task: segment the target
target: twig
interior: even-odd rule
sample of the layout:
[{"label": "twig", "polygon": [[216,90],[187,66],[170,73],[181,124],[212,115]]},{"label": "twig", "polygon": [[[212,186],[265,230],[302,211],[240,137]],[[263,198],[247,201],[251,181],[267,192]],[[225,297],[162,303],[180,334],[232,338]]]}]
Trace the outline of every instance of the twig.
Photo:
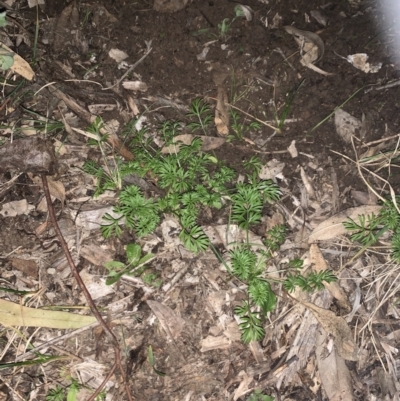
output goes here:
[{"label": "twig", "polygon": [[382,142],[385,142],[395,138],[399,138],[400,136],[400,134],[396,134],[389,137],[382,138],[378,140],[372,141],[368,143],[363,144],[361,147],[368,147],[373,145],[378,144]]},{"label": "twig", "polygon": [[[50,219],[65,255],[73,275],[86,299],[91,311],[98,321],[103,329],[107,334],[113,345],[115,357],[115,362],[108,376],[115,370],[117,365],[125,383],[125,390],[129,400],[133,401],[127,381],[125,379],[125,373],[121,361],[120,351],[118,341],[114,334],[104,320],[100,314],[78,271],[73,260],[67,244],[58,225],[54,209],[52,204],[50,192],[46,175],[42,173],[42,182],[48,208]],[[94,400],[98,393],[103,389],[106,383],[104,380],[96,391],[95,394],[90,397],[88,401]]]},{"label": "twig", "polygon": [[113,88],[119,85],[125,77],[129,74],[150,54],[151,50],[152,52],[151,43],[153,41],[148,41],[150,42],[146,42],[147,50],[145,54],[135,63],[130,67],[114,85],[101,89],[104,90],[108,90]]}]

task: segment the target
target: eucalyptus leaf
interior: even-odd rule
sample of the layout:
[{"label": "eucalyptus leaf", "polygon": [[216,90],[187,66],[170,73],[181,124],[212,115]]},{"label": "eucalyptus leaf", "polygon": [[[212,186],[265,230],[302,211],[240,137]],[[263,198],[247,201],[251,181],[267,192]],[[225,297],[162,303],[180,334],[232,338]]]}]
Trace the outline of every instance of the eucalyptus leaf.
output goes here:
[{"label": "eucalyptus leaf", "polygon": [[0,68],[5,71],[12,67],[14,63],[14,54],[16,53],[11,52],[6,49],[2,47],[0,47]]},{"label": "eucalyptus leaf", "polygon": [[5,27],[7,25],[6,16],[6,10],[1,12],[0,13],[0,27]]},{"label": "eucalyptus leaf", "polygon": [[136,244],[128,244],[126,249],[126,253],[128,261],[128,263],[134,265],[132,266],[137,266],[140,259],[141,253],[141,249],[140,245]]},{"label": "eucalyptus leaf", "polygon": [[147,254],[139,260],[138,265],[142,265],[146,263],[150,260],[154,258],[155,256],[154,254],[150,253],[148,254]]}]

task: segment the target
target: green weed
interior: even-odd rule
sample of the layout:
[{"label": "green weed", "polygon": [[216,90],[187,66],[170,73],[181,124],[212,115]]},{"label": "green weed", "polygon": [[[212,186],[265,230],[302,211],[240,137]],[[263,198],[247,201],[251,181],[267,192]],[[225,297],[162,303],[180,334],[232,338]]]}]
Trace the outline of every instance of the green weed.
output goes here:
[{"label": "green weed", "polygon": [[226,37],[231,26],[236,19],[241,17],[245,17],[245,15],[240,5],[238,5],[234,7],[235,17],[231,20],[228,18],[224,18],[222,22],[218,24],[218,28],[219,36],[222,39],[226,39]]},{"label": "green weed", "polygon": [[[69,377],[69,379],[71,382],[68,386],[62,387],[56,384],[56,388],[49,390],[48,394],[44,397],[46,401],[77,401],[79,393],[82,388],[85,388],[85,386],[79,383],[76,379]],[[103,390],[95,399],[96,401],[100,401],[104,400],[106,395]]]},{"label": "green weed", "polygon": [[[260,224],[264,208],[268,205],[278,201],[281,193],[279,188],[272,180],[259,180],[259,172],[263,165],[257,157],[253,157],[244,163],[246,177],[244,182],[237,183],[237,173],[213,157],[201,150],[202,142],[200,138],[195,138],[190,144],[177,146],[175,153],[164,155],[149,144],[142,146],[133,139],[131,144],[135,149],[135,160],[117,165],[121,179],[132,173],[140,177],[151,176],[163,193],[156,198],[148,198],[139,187],[134,185],[126,186],[120,191],[113,215],[108,214],[104,216],[105,225],[101,226],[102,235],[107,238],[112,235],[121,236],[123,228],[131,230],[139,237],[150,233],[160,224],[162,214],[172,214],[178,218],[181,226],[179,237],[187,249],[196,253],[211,247],[231,275],[247,285],[247,299],[234,311],[241,319],[240,327],[243,341],[247,342],[260,340],[265,334],[263,323],[266,315],[276,307],[276,297],[265,271],[265,266],[286,238],[286,226],[275,226],[267,235],[264,241],[265,249],[255,252],[249,240],[249,232],[255,225]],[[231,211],[230,221],[246,231],[246,241],[236,245],[229,253],[230,262],[225,261],[216,251],[198,221],[200,213],[206,208],[217,210],[225,207]],[[124,274],[143,274],[144,266],[154,255],[148,254],[143,256],[140,245],[130,244],[127,248],[127,263],[115,261],[108,262],[106,266],[109,271],[108,284],[114,283]],[[321,290],[323,281],[331,281],[336,278],[329,272],[304,275],[300,274],[301,262],[297,261],[288,267],[285,278],[280,281],[289,292],[298,286],[306,291]],[[161,137],[167,145],[181,132],[182,123],[166,121],[161,127]],[[196,100],[193,109],[199,121],[197,128],[205,129],[204,117],[209,109],[201,100]],[[150,273],[142,279],[154,285],[160,284],[155,275]],[[107,185],[105,170],[101,175],[103,186]]]},{"label": "green weed", "polygon": [[97,181],[95,197],[107,190],[121,189],[122,185],[121,166],[122,162],[120,158],[113,156],[113,163],[110,163],[106,150],[107,145],[106,142],[108,134],[102,134],[101,131],[104,127],[104,123],[100,117],[96,117],[95,121],[86,129],[89,133],[93,134],[96,139],[88,139],[88,145],[97,146],[101,151],[104,167],[92,160],[87,160],[84,164],[82,168],[83,171],[96,177]]},{"label": "green weed", "polygon": [[344,224],[344,227],[348,230],[352,232],[350,239],[355,242],[360,242],[363,246],[363,250],[375,244],[384,233],[390,232],[392,257],[395,262],[400,263],[400,215],[398,211],[400,197],[396,195],[395,199],[396,205],[390,200],[385,201],[378,215],[372,214],[366,216],[362,215],[358,216],[358,222],[349,218]]},{"label": "green weed", "polygon": [[151,366],[156,374],[163,377],[167,375],[164,372],[160,371],[155,368],[155,361],[154,354],[152,348],[152,346],[150,345],[147,350],[148,361]]},{"label": "green weed", "polygon": [[[262,127],[260,123],[256,121],[250,122],[247,125],[245,120],[242,120],[240,114],[235,110],[231,109],[230,111],[231,119],[231,127],[235,134],[236,139],[240,139],[239,140],[243,139],[246,134],[251,130],[258,130]],[[228,139],[232,140],[234,136],[232,136]]]},{"label": "green weed", "polygon": [[252,394],[246,401],[274,401],[275,398],[271,396],[265,395],[264,395],[260,389],[256,389]]},{"label": "green weed", "polygon": [[[126,256],[127,262],[126,264],[118,261],[109,261],[105,263],[105,267],[106,267],[109,273],[106,282],[107,285],[111,285],[118,281],[123,274],[130,275],[134,274],[137,276],[141,275],[146,267],[146,264],[152,260],[156,256],[150,253],[149,253],[142,256],[142,250],[139,244],[128,244],[126,248]],[[152,277],[152,281],[154,281],[156,277]]]},{"label": "green weed", "polygon": [[278,111],[275,107],[275,118],[277,127],[280,131],[284,127],[285,123],[290,112],[291,111],[294,100],[305,80],[303,79],[293,92],[290,91],[286,93],[283,108],[280,114],[278,114]]},{"label": "green weed", "polygon": [[206,136],[208,133],[208,128],[212,120],[212,116],[209,105],[200,98],[195,98],[190,106],[190,110],[186,116],[190,118],[195,118],[195,120],[187,124],[187,128],[193,131],[199,130],[201,129]]}]

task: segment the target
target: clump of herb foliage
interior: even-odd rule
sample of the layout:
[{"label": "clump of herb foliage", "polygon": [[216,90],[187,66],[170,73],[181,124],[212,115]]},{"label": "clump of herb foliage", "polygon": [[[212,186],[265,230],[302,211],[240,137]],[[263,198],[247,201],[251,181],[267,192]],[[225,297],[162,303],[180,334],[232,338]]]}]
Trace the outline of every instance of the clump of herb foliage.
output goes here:
[{"label": "clump of herb foliage", "polygon": [[[127,163],[115,157],[112,166],[108,163],[103,167],[92,161],[86,162],[82,170],[97,177],[97,195],[109,188],[120,190],[117,204],[114,208],[114,217],[106,213],[101,230],[104,237],[121,236],[123,228],[131,230],[139,237],[149,234],[160,224],[162,214],[169,213],[179,219],[181,226],[179,237],[187,249],[196,252],[204,251],[210,246],[233,277],[246,284],[248,289],[247,298],[235,311],[241,321],[240,326],[243,342],[262,340],[265,334],[263,323],[267,313],[272,311],[276,305],[276,297],[265,271],[266,264],[286,238],[286,226],[276,226],[267,234],[264,251],[254,251],[249,240],[249,233],[252,227],[261,222],[264,207],[279,200],[281,192],[278,186],[271,180],[258,179],[262,163],[257,157],[253,157],[243,165],[247,173],[245,182],[237,182],[237,175],[235,171],[218,160],[212,155],[202,151],[202,140],[196,137],[189,145],[178,144],[175,153],[164,155],[161,150],[152,146],[152,140],[148,136],[145,128],[135,131],[134,124],[130,124],[124,132],[129,142],[129,146],[136,159]],[[245,243],[236,243],[229,253],[229,262],[220,256],[199,224],[199,215],[204,208],[219,209],[224,207],[231,208],[230,222],[236,224],[247,232]],[[294,263],[283,283],[286,290],[293,291],[297,286],[307,291],[312,291],[323,288],[322,281],[330,282],[336,279],[329,271],[306,276],[300,275],[301,263]],[[134,185],[122,186],[123,178],[132,174],[144,178],[149,177],[157,182],[157,187],[164,191],[164,195],[157,198],[148,198],[139,187]],[[191,129],[206,130],[210,122],[208,117],[209,107],[202,101],[196,100],[188,117],[196,117],[198,121],[191,125]],[[162,139],[166,146],[172,144],[175,137],[181,133],[183,125],[179,122],[165,121],[160,130]],[[101,120],[97,120],[90,129],[100,137],[97,142],[105,159],[104,143],[105,137],[100,134]]]}]

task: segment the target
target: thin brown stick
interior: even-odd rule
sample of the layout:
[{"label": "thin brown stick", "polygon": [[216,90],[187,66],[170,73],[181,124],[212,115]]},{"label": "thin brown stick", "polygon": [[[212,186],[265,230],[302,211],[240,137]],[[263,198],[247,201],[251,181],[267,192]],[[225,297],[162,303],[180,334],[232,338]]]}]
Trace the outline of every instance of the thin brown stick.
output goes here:
[{"label": "thin brown stick", "polygon": [[[114,334],[104,320],[99,312],[78,271],[73,260],[67,244],[58,225],[54,209],[52,203],[46,175],[42,173],[42,182],[48,208],[50,219],[70,267],[71,270],[79,286],[82,291],[93,314],[109,337],[113,344],[115,359],[111,374],[115,369],[117,365],[125,383],[125,389],[129,400],[133,401],[128,384],[128,383],[125,379],[125,373],[122,365],[118,341]],[[103,381],[94,394],[98,394],[104,387],[107,381]],[[111,377],[110,373],[106,377]],[[95,399],[91,397],[90,400]]]}]

